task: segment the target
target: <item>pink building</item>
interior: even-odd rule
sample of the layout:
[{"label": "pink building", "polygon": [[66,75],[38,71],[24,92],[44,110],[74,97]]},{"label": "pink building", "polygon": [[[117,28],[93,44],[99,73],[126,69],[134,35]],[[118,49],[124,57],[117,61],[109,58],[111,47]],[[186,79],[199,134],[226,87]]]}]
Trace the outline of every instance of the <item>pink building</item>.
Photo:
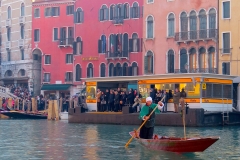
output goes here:
[{"label": "pink building", "polygon": [[154,74],[177,73],[217,73],[218,64],[217,60],[218,54],[218,44],[217,46],[218,38],[217,23],[218,0],[146,0],[144,2],[144,13],[143,38],[144,36],[143,45],[144,66],[143,70],[144,74]]},{"label": "pink building", "polygon": [[108,0],[91,0],[85,1],[77,0],[75,4],[75,41],[73,46],[74,62],[74,85],[81,86],[82,82],[82,78],[100,77],[123,76],[133,76],[142,75],[142,51],[141,53],[142,45],[143,4],[143,0],[114,0],[116,1]]}]

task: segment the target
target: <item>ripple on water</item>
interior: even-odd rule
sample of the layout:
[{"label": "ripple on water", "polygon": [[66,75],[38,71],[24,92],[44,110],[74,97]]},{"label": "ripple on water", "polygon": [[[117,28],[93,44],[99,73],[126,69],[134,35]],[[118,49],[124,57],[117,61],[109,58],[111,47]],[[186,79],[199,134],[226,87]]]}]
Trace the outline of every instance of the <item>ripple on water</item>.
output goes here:
[{"label": "ripple on water", "polygon": [[[0,136],[0,160],[23,159],[34,159],[73,160],[83,159],[92,160],[146,160],[164,159],[175,160],[173,159],[185,160],[200,159],[198,160],[213,159],[219,159],[223,160],[228,159],[240,159],[240,143],[239,139],[240,135],[240,127],[221,127],[191,128],[187,128],[187,135],[192,137],[199,136],[219,136],[222,138],[202,153],[178,154],[175,153],[151,151],[141,146],[133,140],[127,149],[124,146],[130,137],[128,132],[139,126],[102,125],[70,124],[65,121],[53,122],[55,121],[35,120],[30,121],[20,120],[0,120],[1,129]],[[183,137],[183,127],[156,127],[155,132],[162,135]]]}]

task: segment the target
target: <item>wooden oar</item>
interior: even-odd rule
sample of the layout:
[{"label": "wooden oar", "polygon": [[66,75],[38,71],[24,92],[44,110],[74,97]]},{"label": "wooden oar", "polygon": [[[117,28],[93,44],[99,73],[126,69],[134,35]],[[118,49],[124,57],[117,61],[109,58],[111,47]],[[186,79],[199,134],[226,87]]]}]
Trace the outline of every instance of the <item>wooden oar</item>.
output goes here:
[{"label": "wooden oar", "polygon": [[184,129],[184,138],[186,141],[186,133],[185,120],[185,112],[184,99],[181,100],[182,112],[182,117]]},{"label": "wooden oar", "polygon": [[[141,131],[140,130],[144,125],[147,121],[149,119],[145,119],[141,126],[135,131],[137,132]],[[134,137],[135,136],[131,136],[131,137],[127,143],[125,145],[126,149],[128,146],[131,142]],[[148,117],[149,117],[154,113],[158,106],[158,104],[149,115]],[[162,101],[165,97],[165,96],[161,99],[161,103]]]}]

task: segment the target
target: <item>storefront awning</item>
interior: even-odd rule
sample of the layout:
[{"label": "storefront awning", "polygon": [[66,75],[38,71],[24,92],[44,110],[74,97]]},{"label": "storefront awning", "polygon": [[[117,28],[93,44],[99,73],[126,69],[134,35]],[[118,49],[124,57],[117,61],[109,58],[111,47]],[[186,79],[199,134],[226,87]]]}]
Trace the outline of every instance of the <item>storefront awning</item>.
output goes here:
[{"label": "storefront awning", "polygon": [[46,84],[42,85],[41,91],[42,90],[68,90],[71,85],[72,84]]}]

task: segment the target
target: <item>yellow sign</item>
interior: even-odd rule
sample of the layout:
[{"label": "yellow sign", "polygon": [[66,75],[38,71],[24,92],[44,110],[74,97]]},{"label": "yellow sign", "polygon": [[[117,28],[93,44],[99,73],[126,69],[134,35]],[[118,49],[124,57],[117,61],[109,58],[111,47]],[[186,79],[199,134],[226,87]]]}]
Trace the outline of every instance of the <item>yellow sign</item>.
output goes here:
[{"label": "yellow sign", "polygon": [[206,98],[203,98],[202,101],[204,103],[213,103],[226,104],[232,104],[232,99],[227,99],[229,100],[225,99],[212,99],[208,98],[210,99]]},{"label": "yellow sign", "polygon": [[202,89],[205,90],[206,90],[206,83],[203,83],[202,85]]},{"label": "yellow sign", "polygon": [[85,61],[95,61],[99,60],[99,57],[83,57],[82,60]]},{"label": "yellow sign", "polygon": [[208,78],[204,78],[204,82],[213,83],[227,84],[232,84],[232,80],[222,79],[218,79]]},{"label": "yellow sign", "polygon": [[97,84],[97,82],[86,82],[86,85],[89,86],[96,86]]},{"label": "yellow sign", "polygon": [[96,99],[88,99],[87,98],[86,103],[97,103]]}]

